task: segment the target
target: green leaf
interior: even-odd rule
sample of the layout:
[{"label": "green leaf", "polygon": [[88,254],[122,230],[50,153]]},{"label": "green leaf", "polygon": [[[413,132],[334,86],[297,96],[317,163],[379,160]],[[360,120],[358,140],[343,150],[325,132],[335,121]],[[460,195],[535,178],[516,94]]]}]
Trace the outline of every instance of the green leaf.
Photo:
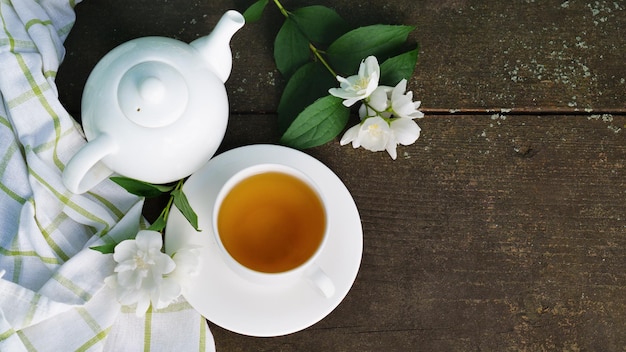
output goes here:
[{"label": "green leaf", "polygon": [[305,109],[294,121],[283,135],[280,141],[283,144],[300,149],[305,149],[321,145],[328,142],[337,136],[343,129],[346,125],[350,114],[350,110],[342,104],[342,99],[329,95],[319,99]]},{"label": "green leaf", "polygon": [[269,1],[270,0],[259,0],[253,4],[244,11],[243,15],[245,19],[246,23],[249,23],[257,21],[261,18],[263,12]]},{"label": "green leaf", "polygon": [[90,249],[95,250],[102,253],[103,254],[109,254],[114,253],[114,250],[117,244],[118,243],[110,243],[105,245],[89,247]]},{"label": "green leaf", "polygon": [[354,75],[358,70],[360,62],[370,55],[376,56],[379,60],[383,60],[392,55],[401,48],[406,41],[409,33],[416,28],[412,26],[398,25],[384,25],[380,24],[357,28],[345,34],[332,43],[327,50],[327,54],[332,67],[336,70],[346,75]]},{"label": "green leaf", "polygon": [[148,230],[156,231],[160,232],[165,229],[166,225],[166,221],[164,212],[162,212],[159,216],[155,221],[155,222],[151,224],[148,228]]},{"label": "green leaf", "polygon": [[279,131],[284,132],[295,119],[306,107],[314,102],[318,99],[328,94],[328,89],[337,85],[337,81],[326,69],[320,62],[309,62],[297,70],[288,81],[283,91],[278,107],[278,115]]},{"label": "green leaf", "polygon": [[325,44],[329,44],[347,32],[350,28],[343,18],[333,10],[328,7],[317,5],[300,8],[292,12],[290,18],[297,24],[300,29],[310,41]]},{"label": "green leaf", "polygon": [[155,197],[159,196],[172,190],[175,187],[172,185],[159,185],[151,184],[146,182],[124,177],[115,176],[110,178],[110,179],[122,187],[132,194],[148,198]]},{"label": "green leaf", "polygon": [[293,20],[287,18],[276,36],[274,44],[274,58],[278,69],[285,77],[289,77],[300,67],[309,61],[310,56],[309,41],[300,30]]},{"label": "green leaf", "polygon": [[384,85],[394,86],[403,79],[409,79],[413,74],[418,57],[418,48],[388,59],[380,65],[381,75],[380,83]]},{"label": "green leaf", "polygon": [[197,215],[190,205],[186,196],[182,190],[174,190],[171,194],[174,198],[174,205],[180,210],[183,215],[196,231],[202,231],[198,227],[198,217]]}]

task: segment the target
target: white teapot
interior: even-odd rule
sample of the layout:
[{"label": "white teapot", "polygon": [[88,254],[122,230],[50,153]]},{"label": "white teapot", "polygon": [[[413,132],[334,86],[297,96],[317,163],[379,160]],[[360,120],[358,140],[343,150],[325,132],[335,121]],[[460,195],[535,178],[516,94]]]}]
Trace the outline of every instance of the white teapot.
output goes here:
[{"label": "white teapot", "polygon": [[117,47],[100,60],[87,80],[82,99],[82,123],[88,142],[70,160],[63,172],[63,182],[69,190],[75,193],[84,193],[114,173],[155,184],[172,182],[185,177],[196,171],[212,157],[221,143],[226,129],[229,109],[227,95],[224,83],[229,76],[232,66],[232,56],[229,44],[232,37],[244,24],[244,17],[238,12],[231,10],[224,14],[210,35],[195,40],[189,44],[173,39],[161,37],[145,37],[132,40]]}]

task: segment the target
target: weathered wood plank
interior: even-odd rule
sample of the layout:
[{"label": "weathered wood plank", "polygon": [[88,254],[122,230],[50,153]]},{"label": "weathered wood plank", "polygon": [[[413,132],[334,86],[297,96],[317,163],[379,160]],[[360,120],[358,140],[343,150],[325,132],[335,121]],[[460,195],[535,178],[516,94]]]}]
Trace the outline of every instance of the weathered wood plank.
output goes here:
[{"label": "weathered wood plank", "polygon": [[[308,151],[333,169],[351,190],[362,215],[365,247],[362,266],[355,285],[343,303],[325,319],[305,331],[284,337],[263,339],[240,336],[212,326],[219,351],[275,350],[280,351],[324,350],[343,351],[389,351],[482,350],[501,351],[578,350],[620,351],[626,344],[626,256],[623,249],[626,245],[625,123],[625,116],[466,116],[428,117],[420,121],[424,133],[414,146],[400,148],[398,160],[393,161],[385,154],[356,150],[333,143]],[[233,117],[223,148],[228,149],[244,144],[272,142],[274,119],[263,116]]]},{"label": "weathered wood plank", "polygon": [[535,110],[539,112],[547,110],[625,110],[623,98],[626,94],[625,69],[620,63],[626,55],[626,38],[623,34],[626,22],[626,3],[610,1],[497,1],[431,1],[430,12],[418,4],[407,18],[416,18],[418,29],[416,36],[422,44],[422,54],[414,82],[419,96],[423,98],[425,106],[441,108],[506,108]]},{"label": "weathered wood plank", "polygon": [[[514,109],[539,113],[546,111],[568,112],[575,111],[626,112],[626,69],[623,64],[626,53],[626,3],[619,1],[506,1],[376,0],[357,4],[351,1],[323,1],[302,3],[283,1],[287,9],[312,4],[331,5],[354,26],[381,23],[416,25],[417,29],[410,37],[412,42],[421,44],[421,56],[410,85],[427,111],[452,111],[468,109],[470,113],[487,109]],[[252,1],[140,0],[131,2],[116,0],[88,0],[76,6],[77,22],[67,41],[68,53],[58,78],[61,97],[70,111],[78,113],[83,84],[89,72],[100,58],[115,46],[135,37],[150,35],[162,35],[190,41],[209,32],[222,13],[231,7],[243,11]],[[260,22],[247,25],[237,34],[232,43],[235,59],[233,73],[228,83],[232,109],[235,113],[274,112],[284,83],[272,62],[273,38],[283,20],[275,8],[270,7]]]}]

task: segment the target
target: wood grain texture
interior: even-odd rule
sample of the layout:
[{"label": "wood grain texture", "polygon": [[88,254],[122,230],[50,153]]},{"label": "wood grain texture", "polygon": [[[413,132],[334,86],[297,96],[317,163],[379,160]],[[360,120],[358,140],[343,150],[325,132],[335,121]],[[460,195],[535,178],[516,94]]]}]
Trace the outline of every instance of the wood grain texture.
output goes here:
[{"label": "wood grain texture", "polygon": [[[312,2],[283,1],[286,7],[319,4],[332,6],[354,24],[392,23],[416,25],[410,39],[421,44],[420,60],[410,84],[428,114],[419,122],[423,135],[414,145],[399,148],[398,160],[392,161],[387,154],[339,146],[337,141],[306,151],[333,169],[352,193],[361,214],[364,232],[363,262],[353,289],[335,311],[317,324],[301,332],[278,338],[251,338],[210,325],[219,351],[626,351],[626,166],[626,68],[626,3],[621,1],[375,0],[365,3],[340,0]],[[67,55],[57,79],[60,96],[67,109],[80,119],[80,94],[87,75],[102,55],[128,39],[148,35],[163,35],[187,41],[208,33],[226,8],[245,9],[251,1],[145,0],[90,0],[77,5],[77,22],[67,41]],[[281,14],[270,10],[260,22],[248,25],[233,38],[234,68],[227,86],[233,114],[220,152],[253,143],[277,143],[275,110],[284,83],[272,62],[272,38],[280,26]],[[145,209],[148,215],[160,206],[159,201]]]},{"label": "wood grain texture", "polygon": [[[463,350],[518,351],[566,350],[617,351],[626,346],[626,256],[623,249],[626,245],[625,160],[624,132],[625,116],[602,117],[467,115],[450,117],[427,117],[419,122],[425,132],[415,145],[401,148],[396,162],[383,153],[372,153],[333,143],[308,151],[339,174],[353,195],[361,213],[365,239],[362,267],[355,284],[345,301],[328,317],[307,330],[285,337],[266,339],[243,337],[212,326],[219,351],[275,350],[280,351],[330,350],[337,351],[453,351]],[[255,143],[273,142],[274,119],[267,116],[234,116],[224,143],[224,149]]]},{"label": "wood grain texture", "polygon": [[[331,6],[353,26],[381,23],[414,25],[417,29],[410,35],[410,44],[420,43],[420,58],[409,86],[422,101],[425,111],[446,112],[466,111],[472,113],[488,110],[513,109],[523,112],[539,113],[546,112],[626,112],[626,69],[623,63],[626,56],[626,3],[618,1],[535,1],[399,0],[375,0],[361,4],[345,1],[285,2],[287,9],[316,4]],[[89,72],[101,57],[114,47],[132,38],[150,35],[170,36],[187,42],[210,32],[223,12],[231,8],[243,11],[251,1],[145,0],[89,0],[76,6],[77,22],[67,41],[67,55],[57,82],[64,88],[60,93],[69,110],[78,113],[82,88]],[[233,38],[234,68],[227,85],[233,113],[274,112],[285,83],[272,62],[273,39],[284,19],[274,7],[269,7],[261,21],[247,25]]]}]

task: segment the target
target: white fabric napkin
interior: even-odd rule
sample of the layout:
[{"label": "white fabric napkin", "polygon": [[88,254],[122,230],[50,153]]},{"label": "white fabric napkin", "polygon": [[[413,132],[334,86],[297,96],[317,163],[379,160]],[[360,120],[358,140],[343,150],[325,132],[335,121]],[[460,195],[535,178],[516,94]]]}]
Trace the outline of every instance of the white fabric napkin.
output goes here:
[{"label": "white fabric napkin", "polygon": [[63,43],[74,22],[74,0],[0,0],[0,127],[0,351],[211,351],[215,349],[213,338],[204,319],[182,299],[162,310],[148,312],[144,318],[136,318],[133,308],[120,306],[115,299],[113,290],[104,285],[104,278],[112,273],[114,263],[111,255],[104,255],[87,247],[98,244],[133,237],[138,230],[143,202],[109,181],[104,182],[92,191],[83,195],[76,195],[66,190],[61,181],[62,170],[69,159],[85,142],[79,127],[59,102],[54,79],[64,53]]}]

